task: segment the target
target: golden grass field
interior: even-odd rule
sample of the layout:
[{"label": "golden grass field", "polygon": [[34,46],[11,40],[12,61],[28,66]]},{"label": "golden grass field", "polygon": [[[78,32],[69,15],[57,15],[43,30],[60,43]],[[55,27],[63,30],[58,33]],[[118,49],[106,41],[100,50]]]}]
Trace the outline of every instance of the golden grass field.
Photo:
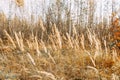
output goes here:
[{"label": "golden grass field", "polygon": [[6,18],[4,14],[0,14],[0,80],[120,80],[120,53],[119,49],[116,44],[115,46],[111,40],[113,37],[110,31],[110,27],[101,27],[101,24],[98,25],[98,27],[85,27],[77,26],[77,24],[72,26],[72,30],[70,35],[69,33],[66,25],[62,25],[63,29],[61,26],[54,23],[48,24],[44,22],[41,19],[33,25],[25,20],[20,20],[20,19],[16,17],[10,21]]}]

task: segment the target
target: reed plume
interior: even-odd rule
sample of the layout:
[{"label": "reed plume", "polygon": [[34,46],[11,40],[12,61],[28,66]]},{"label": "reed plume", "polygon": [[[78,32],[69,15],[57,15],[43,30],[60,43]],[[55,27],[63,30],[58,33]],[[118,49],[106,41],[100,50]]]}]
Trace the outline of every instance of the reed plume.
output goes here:
[{"label": "reed plume", "polygon": [[16,3],[18,7],[24,6],[24,0],[15,0],[15,4]]}]

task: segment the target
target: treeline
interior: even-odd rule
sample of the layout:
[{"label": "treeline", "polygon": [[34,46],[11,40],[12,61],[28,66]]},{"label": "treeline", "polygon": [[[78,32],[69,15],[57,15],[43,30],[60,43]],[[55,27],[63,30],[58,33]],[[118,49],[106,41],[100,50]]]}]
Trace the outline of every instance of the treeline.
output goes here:
[{"label": "treeline", "polygon": [[[52,33],[52,28],[55,24],[58,29],[60,33],[66,35],[67,32],[69,35],[74,37],[74,33],[76,32],[78,34],[82,33],[86,33],[86,29],[88,28],[92,30],[95,30],[99,36],[97,37],[101,37],[105,35],[109,33],[108,30],[108,29],[111,25],[112,16],[111,13],[115,10],[112,10],[114,5],[112,0],[108,0],[100,1],[98,5],[98,0],[61,0],[55,0],[47,3],[44,1],[43,0],[42,7],[40,8],[39,4],[37,10],[41,9],[43,10],[40,10],[42,14],[42,16],[38,15],[37,11],[36,13],[35,11],[34,14],[26,14],[26,16],[30,15],[30,18],[26,19],[26,17],[22,16],[24,10],[21,9],[24,8],[24,5],[20,6],[18,5],[19,9],[20,9],[22,18],[19,18],[18,15],[15,15],[15,17],[11,17],[13,16],[10,12],[8,19],[4,13],[1,13],[0,22],[0,26],[3,30],[4,28],[8,29],[8,32],[14,32],[14,30],[19,32],[20,31],[27,33],[30,32],[35,33],[33,34],[40,33],[36,35],[39,35],[41,39],[42,38],[46,37],[48,33],[49,34]],[[47,8],[43,6],[47,4]],[[44,36],[40,36],[44,34]],[[101,39],[103,38],[99,38]],[[104,14],[105,13],[107,14]],[[47,31],[44,31],[45,30]],[[75,30],[77,31],[74,31]],[[27,31],[29,32],[26,32]]]}]

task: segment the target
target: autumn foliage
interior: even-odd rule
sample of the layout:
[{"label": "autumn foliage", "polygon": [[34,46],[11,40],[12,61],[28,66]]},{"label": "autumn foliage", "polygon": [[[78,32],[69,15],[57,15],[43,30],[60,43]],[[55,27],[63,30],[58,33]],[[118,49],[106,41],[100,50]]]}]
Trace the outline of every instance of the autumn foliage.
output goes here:
[{"label": "autumn foliage", "polygon": [[114,12],[112,15],[112,27],[110,29],[112,35],[111,38],[112,42],[114,45],[112,46],[116,47],[115,46],[119,48],[120,48],[120,20],[118,16],[117,18],[117,16]]}]

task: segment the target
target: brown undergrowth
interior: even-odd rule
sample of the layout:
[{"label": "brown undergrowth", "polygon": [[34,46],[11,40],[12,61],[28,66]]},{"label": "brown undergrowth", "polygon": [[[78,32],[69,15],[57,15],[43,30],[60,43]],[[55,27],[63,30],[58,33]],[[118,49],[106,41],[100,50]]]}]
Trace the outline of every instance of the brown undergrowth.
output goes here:
[{"label": "brown undergrowth", "polygon": [[[8,23],[7,19],[2,15],[4,19],[1,19],[0,26],[0,79],[5,80],[9,79],[10,80],[108,80],[112,79],[115,80],[119,80],[120,78],[120,64],[119,49],[115,48],[116,49],[111,49],[110,46],[110,41],[111,35],[108,27],[106,28],[101,28],[100,26],[95,28],[86,28],[74,26],[72,28],[72,34],[69,34],[68,30],[61,31],[63,30],[58,28],[56,24],[52,24],[49,26],[45,23],[41,21],[43,20],[37,21],[40,23],[32,24],[24,20],[20,20],[16,17]],[[62,26],[65,27],[67,26]]]}]

